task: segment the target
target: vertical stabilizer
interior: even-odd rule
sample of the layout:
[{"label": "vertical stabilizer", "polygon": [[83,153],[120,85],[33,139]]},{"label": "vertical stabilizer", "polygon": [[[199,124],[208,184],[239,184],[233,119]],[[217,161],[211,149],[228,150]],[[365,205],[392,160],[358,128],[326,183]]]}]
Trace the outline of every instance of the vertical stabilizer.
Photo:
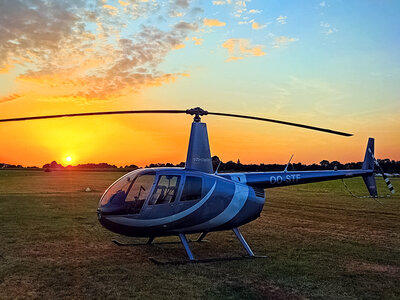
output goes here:
[{"label": "vertical stabilizer", "polygon": [[364,161],[362,165],[362,169],[374,169],[374,138],[369,138],[367,145],[367,148],[365,154]]},{"label": "vertical stabilizer", "polygon": [[363,179],[369,192],[372,197],[377,197],[378,194],[376,185],[375,176],[373,172],[375,164],[374,151],[374,140],[373,138],[369,138],[362,167],[363,170],[372,170],[372,173],[367,175],[363,175]]},{"label": "vertical stabilizer", "polygon": [[208,137],[207,128],[205,123],[198,122],[194,121],[192,125],[187,156],[185,168],[188,169],[196,170],[208,173],[213,173],[213,170],[211,156]]}]

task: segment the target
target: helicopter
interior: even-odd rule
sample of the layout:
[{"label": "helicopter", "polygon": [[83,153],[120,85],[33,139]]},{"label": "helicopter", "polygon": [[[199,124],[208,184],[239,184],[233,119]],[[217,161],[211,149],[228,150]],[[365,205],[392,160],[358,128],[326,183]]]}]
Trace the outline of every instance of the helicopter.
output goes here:
[{"label": "helicopter", "polygon": [[[264,256],[256,256],[238,228],[257,219],[261,215],[265,202],[265,190],[270,188],[354,177],[362,177],[371,197],[375,198],[378,196],[374,173],[381,173],[391,192],[395,193],[393,187],[374,156],[374,138],[369,138],[361,169],[345,170],[303,171],[287,171],[289,162],[284,170],[280,172],[218,173],[213,168],[206,123],[200,121],[202,116],[210,115],[243,118],[305,128],[348,137],[352,134],[324,128],[266,118],[226,113],[210,112],[197,107],[185,110],[139,110],[98,112],[54,115],[1,119],[0,122],[20,121],[69,117],[120,114],[144,114],[149,113],[188,114],[193,116],[186,161],[184,168],[148,168],[135,170],[124,175],[113,183],[100,198],[97,210],[97,216],[101,225],[112,232],[131,237],[144,237],[149,239],[145,245],[152,245],[155,238],[166,236],[178,236],[188,256],[187,262],[198,262],[218,260],[214,258],[200,260],[195,258],[189,244],[187,234],[200,234],[196,241],[201,243],[207,234],[218,231],[232,230],[247,253],[246,258],[255,258]],[[136,245],[140,244],[126,244],[113,240],[118,246]],[[162,263],[154,258],[152,260],[157,263]]]}]

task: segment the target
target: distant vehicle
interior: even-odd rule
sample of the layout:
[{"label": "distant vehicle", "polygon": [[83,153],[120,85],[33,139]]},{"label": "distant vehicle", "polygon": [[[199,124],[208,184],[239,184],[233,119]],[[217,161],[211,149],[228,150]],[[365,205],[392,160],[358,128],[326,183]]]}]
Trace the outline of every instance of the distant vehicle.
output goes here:
[{"label": "distant vehicle", "polygon": [[[245,249],[249,257],[256,257],[240,232],[239,227],[260,217],[265,201],[264,189],[283,186],[361,176],[371,197],[378,197],[374,173],[378,168],[393,193],[393,188],[374,157],[374,138],[369,138],[362,169],[352,170],[310,171],[287,171],[287,167],[281,172],[229,173],[219,173],[213,169],[206,124],[201,122],[201,116],[208,115],[229,116],[271,122],[314,130],[345,136],[351,136],[351,134],[307,125],[257,117],[233,114],[208,112],[198,107],[186,110],[155,110],[100,112],[3,119],[0,122],[83,116],[118,114],[171,113],[183,113],[194,115],[190,137],[185,168],[160,168],[138,169],[123,176],[111,185],[100,199],[97,211],[99,221],[107,229],[120,234],[133,237],[149,237],[147,244],[151,244],[156,237],[169,236],[178,236],[186,251],[190,262],[197,262],[189,246],[186,234],[200,233],[199,242],[210,232],[228,230],[232,230]],[[127,245],[115,241],[119,245]]]}]

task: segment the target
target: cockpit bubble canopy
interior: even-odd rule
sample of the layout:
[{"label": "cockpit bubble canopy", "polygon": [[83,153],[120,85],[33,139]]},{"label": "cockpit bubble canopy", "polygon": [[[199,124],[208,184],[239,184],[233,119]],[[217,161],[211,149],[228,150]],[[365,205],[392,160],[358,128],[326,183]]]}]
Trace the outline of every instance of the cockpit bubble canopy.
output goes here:
[{"label": "cockpit bubble canopy", "polygon": [[139,213],[141,207],[142,207],[150,192],[155,178],[155,172],[151,170],[136,170],[127,174],[119,179],[110,186],[103,195],[100,200],[99,206],[101,209],[102,213]]}]

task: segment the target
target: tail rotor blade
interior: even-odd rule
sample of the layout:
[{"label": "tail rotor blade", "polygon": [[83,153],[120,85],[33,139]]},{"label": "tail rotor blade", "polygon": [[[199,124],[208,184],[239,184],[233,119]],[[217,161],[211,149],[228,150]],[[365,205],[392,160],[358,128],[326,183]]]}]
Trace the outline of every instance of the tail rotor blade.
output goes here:
[{"label": "tail rotor blade", "polygon": [[368,148],[368,150],[370,153],[379,172],[382,176],[389,190],[392,194],[395,194],[395,190],[390,180],[386,175],[384,172],[383,168],[382,168],[377,160],[374,155],[370,148]]}]

